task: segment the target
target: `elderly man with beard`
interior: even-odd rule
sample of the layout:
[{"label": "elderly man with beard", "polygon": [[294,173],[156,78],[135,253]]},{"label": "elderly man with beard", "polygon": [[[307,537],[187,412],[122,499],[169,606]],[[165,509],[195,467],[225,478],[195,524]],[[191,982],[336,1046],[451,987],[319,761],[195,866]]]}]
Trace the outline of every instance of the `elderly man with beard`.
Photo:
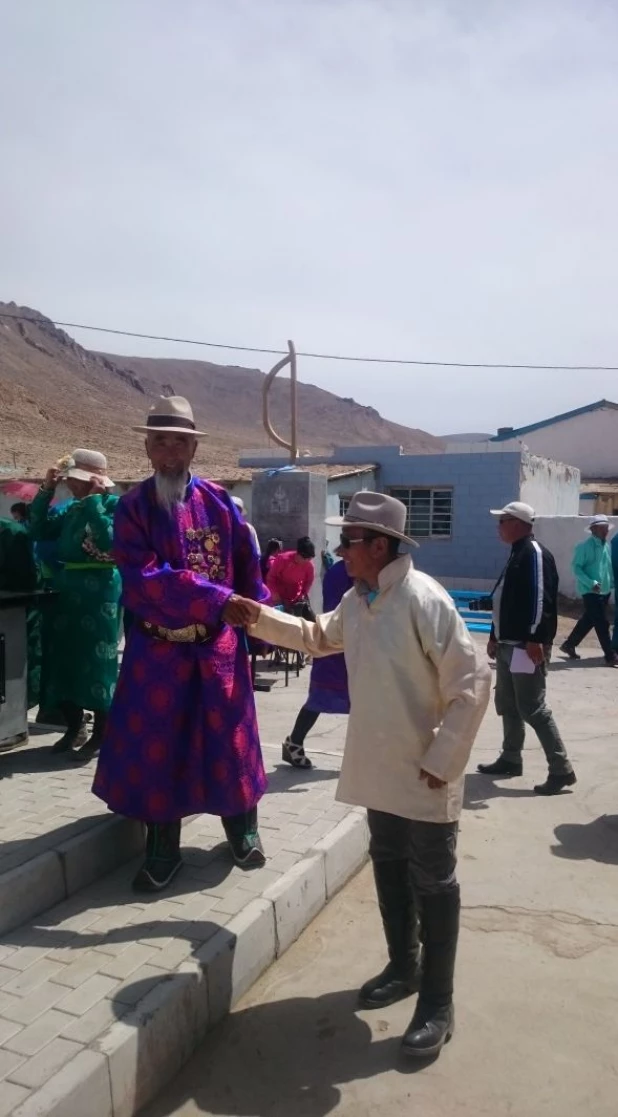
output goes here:
[{"label": "elderly man with beard", "polygon": [[143,821],[147,827],[146,859],[133,884],[136,891],[158,891],[166,887],[181,867],[180,838],[181,818],[203,812],[220,816],[236,863],[247,868],[262,865],[265,860],[257,829],[257,805],[266,787],[244,633],[236,630],[247,621],[247,608],[237,596],[260,602],[268,599],[251,533],[224,488],[191,475],[190,468],[202,432],[196,430],[191,407],[183,397],[161,398],[151,409],[145,427],[134,428],[146,434],[146,448],[155,475],[128,492],[118,503],[114,532],[114,555],[123,581],[123,601],[133,617],[93,788],[114,812]]}]

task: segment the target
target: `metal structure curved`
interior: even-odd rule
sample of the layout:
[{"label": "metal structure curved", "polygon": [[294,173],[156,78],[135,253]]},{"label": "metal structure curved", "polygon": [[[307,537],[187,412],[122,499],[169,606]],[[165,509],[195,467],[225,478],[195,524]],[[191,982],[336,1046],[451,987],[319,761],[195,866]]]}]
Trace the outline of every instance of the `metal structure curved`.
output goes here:
[{"label": "metal structure curved", "polygon": [[[270,438],[280,446],[289,451],[291,463],[295,463],[299,457],[297,427],[298,422],[297,401],[297,365],[295,345],[292,341],[288,340],[288,354],[275,364],[266,377],[263,388],[263,425]],[[290,441],[286,440],[276,432],[270,420],[268,395],[275,378],[280,371],[290,365],[291,407]]]}]

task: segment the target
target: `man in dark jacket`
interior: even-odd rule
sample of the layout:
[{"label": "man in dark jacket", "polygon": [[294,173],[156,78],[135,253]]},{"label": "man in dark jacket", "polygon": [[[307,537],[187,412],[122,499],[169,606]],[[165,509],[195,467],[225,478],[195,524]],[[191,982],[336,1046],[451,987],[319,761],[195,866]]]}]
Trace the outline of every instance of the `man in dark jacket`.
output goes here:
[{"label": "man in dark jacket", "polygon": [[503,718],[504,738],[501,754],[494,763],[478,765],[481,774],[507,777],[520,776],[523,770],[522,757],[526,722],[534,729],[547,757],[549,772],[546,782],[533,788],[538,794],[553,795],[576,783],[576,777],[546,698],[546,673],[557,628],[558,575],[553,555],[536,541],[533,534],[534,510],[526,503],[512,502],[502,509],[490,511],[498,518],[500,539],[512,547],[509,560],[493,592],[493,622],[488,647],[489,657],[496,660],[495,710]]}]

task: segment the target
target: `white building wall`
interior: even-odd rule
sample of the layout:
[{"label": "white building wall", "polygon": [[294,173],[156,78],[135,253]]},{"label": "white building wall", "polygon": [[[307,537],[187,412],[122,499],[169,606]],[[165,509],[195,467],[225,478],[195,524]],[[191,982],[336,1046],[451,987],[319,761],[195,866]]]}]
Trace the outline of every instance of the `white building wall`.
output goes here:
[{"label": "white building wall", "polygon": [[521,435],[519,439],[501,441],[493,444],[504,449],[519,445],[528,449],[533,453],[561,462],[566,462],[580,470],[583,479],[618,478],[618,409],[602,409],[582,414],[571,419],[549,425]]},{"label": "white building wall", "polygon": [[549,515],[560,516],[577,515],[579,511],[580,489],[580,471],[561,462],[554,461],[528,454],[523,454],[521,462],[520,490],[519,499],[531,505],[538,515]]},{"label": "white building wall", "polygon": [[[376,472],[365,472],[361,474],[354,474],[338,478],[329,479],[327,488],[326,517],[338,516],[340,512],[340,497],[350,497],[359,491],[376,491]],[[327,525],[326,530],[327,547],[332,554],[339,543],[341,528]]]},{"label": "white building wall", "polygon": [[[587,530],[591,517],[567,516],[546,517],[541,515],[535,522],[535,535],[539,542],[551,551],[556,561],[560,580],[560,592],[566,597],[574,599],[577,597],[575,578],[571,570],[572,557],[576,544],[587,538]],[[611,517],[614,531],[618,530],[618,517]]]}]

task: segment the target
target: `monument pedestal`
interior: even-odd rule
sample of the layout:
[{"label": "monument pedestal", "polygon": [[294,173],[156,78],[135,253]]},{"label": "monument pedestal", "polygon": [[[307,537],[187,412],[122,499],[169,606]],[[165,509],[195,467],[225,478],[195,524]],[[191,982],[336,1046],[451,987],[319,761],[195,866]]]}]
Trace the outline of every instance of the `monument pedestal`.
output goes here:
[{"label": "monument pedestal", "polygon": [[[287,472],[261,473],[254,475],[252,483],[252,520],[264,549],[270,538],[282,539],[284,550],[295,550],[299,537],[308,536],[314,544],[316,551],[316,571],[320,570],[320,552],[326,548],[326,530],[325,525],[327,494],[327,478],[323,475],[300,470]],[[316,577],[317,594],[311,593],[313,608],[321,609],[320,580]]]}]

